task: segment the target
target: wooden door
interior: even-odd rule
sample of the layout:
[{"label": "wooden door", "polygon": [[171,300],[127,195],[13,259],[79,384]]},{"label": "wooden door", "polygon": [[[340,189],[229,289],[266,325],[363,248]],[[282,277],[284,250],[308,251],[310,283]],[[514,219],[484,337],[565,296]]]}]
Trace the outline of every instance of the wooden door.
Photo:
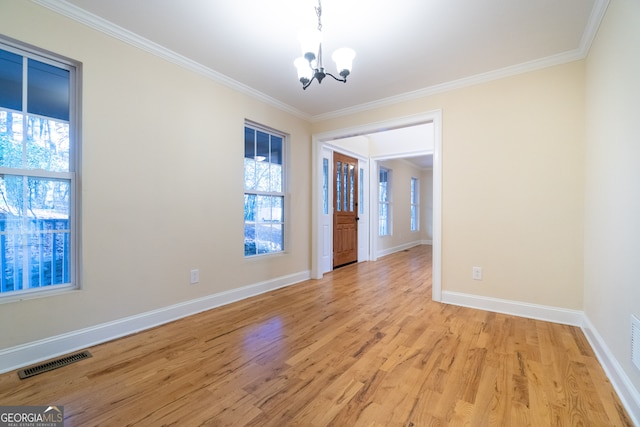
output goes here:
[{"label": "wooden door", "polygon": [[358,261],[358,246],[357,242],[358,228],[358,163],[357,159],[338,153],[333,154],[334,169],[334,186],[333,245],[333,268]]}]

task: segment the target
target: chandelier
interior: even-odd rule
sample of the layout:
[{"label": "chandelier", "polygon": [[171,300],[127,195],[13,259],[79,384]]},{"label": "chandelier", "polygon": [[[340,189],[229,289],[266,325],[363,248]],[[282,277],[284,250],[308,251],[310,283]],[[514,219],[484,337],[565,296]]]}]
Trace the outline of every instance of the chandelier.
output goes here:
[{"label": "chandelier", "polygon": [[344,47],[333,52],[332,58],[336,65],[340,78],[332,74],[325,71],[322,60],[322,27],[321,18],[322,12],[321,1],[318,0],[318,5],[315,9],[318,20],[317,30],[313,30],[301,33],[300,40],[303,56],[296,59],[293,63],[297,69],[299,81],[301,82],[305,90],[312,83],[314,79],[320,84],[327,75],[340,82],[346,82],[347,77],[350,73],[352,66],[352,62],[355,56],[355,50]]}]

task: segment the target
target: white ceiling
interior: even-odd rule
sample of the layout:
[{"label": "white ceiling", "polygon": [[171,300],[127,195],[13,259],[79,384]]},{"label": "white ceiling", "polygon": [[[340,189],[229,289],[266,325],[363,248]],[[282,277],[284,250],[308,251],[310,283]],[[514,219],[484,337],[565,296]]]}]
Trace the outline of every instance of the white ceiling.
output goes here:
[{"label": "white ceiling", "polygon": [[38,3],[134,44],[205,73],[223,82],[264,99],[300,116],[314,120],[435,91],[581,58],[585,56],[609,0],[322,0],[325,67],[335,73],[330,55],[337,47],[348,46],[356,51],[352,74],[346,84],[332,81],[328,76],[319,87],[315,81],[305,92],[298,81],[293,60],[300,55],[297,36],[301,26],[316,26],[315,0],[32,0]]}]

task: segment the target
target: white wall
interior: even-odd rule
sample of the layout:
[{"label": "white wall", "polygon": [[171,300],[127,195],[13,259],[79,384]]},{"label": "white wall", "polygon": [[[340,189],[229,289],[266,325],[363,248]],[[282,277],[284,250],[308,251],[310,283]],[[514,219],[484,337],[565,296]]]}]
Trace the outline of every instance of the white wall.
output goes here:
[{"label": "white wall", "polygon": [[630,342],[631,314],[640,318],[640,57],[640,1],[612,0],[586,62],[586,177],[585,224],[585,297],[584,308],[594,333],[601,338],[603,347],[608,350],[611,358],[610,373],[618,369],[635,390],[623,396],[630,402],[635,401],[635,420],[640,423],[640,370],[631,363],[631,347]]}]

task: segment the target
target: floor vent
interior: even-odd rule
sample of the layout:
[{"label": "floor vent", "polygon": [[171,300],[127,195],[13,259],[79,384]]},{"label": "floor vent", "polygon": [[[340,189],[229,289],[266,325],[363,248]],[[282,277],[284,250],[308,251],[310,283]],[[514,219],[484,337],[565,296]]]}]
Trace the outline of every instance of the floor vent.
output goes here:
[{"label": "floor vent", "polygon": [[632,360],[635,366],[640,370],[640,320],[632,314],[631,337],[631,352]]},{"label": "floor vent", "polygon": [[91,353],[88,351],[82,351],[82,352],[63,357],[24,369],[18,371],[18,375],[20,379],[24,379],[71,364],[84,359],[92,357]]}]

